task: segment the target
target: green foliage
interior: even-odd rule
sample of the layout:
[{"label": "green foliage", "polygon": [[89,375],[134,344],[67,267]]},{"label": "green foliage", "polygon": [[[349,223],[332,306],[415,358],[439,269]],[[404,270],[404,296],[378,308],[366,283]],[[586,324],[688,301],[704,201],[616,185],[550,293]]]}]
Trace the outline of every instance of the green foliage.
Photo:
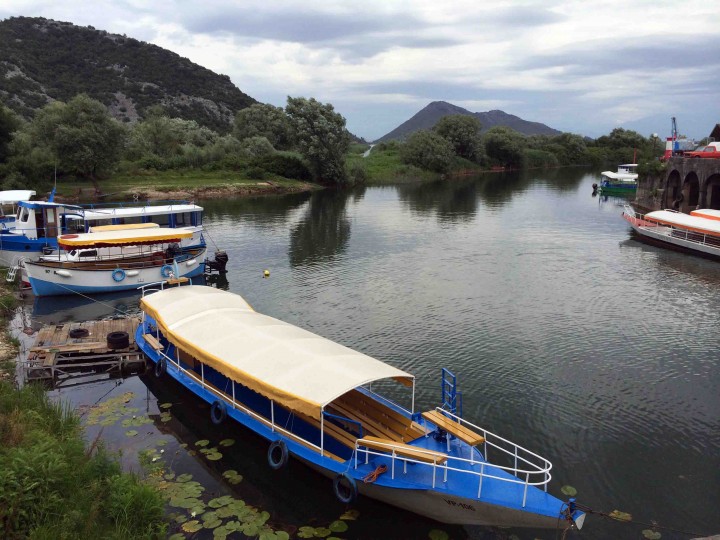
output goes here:
[{"label": "green foliage", "polygon": [[269,140],[263,136],[253,136],[241,140],[241,146],[246,153],[251,157],[267,156],[274,153],[275,149]]},{"label": "green foliage", "polygon": [[521,134],[509,128],[496,126],[487,131],[483,137],[483,141],[488,158],[492,161],[503,166],[519,167],[523,164],[524,150],[526,143],[526,138]]},{"label": "green foliage", "polygon": [[534,149],[525,149],[524,151],[523,162],[527,168],[546,168],[555,167],[559,164],[558,159],[555,154],[547,151]]},{"label": "green foliage", "polygon": [[21,123],[20,119],[15,114],[15,113],[0,103],[0,164],[6,161],[8,156],[10,143],[12,139],[13,132],[20,128]]},{"label": "green foliage", "polygon": [[250,165],[261,168],[270,173],[290,179],[294,179],[306,181],[311,180],[311,173],[301,158],[293,154],[280,152],[255,158],[250,160]]},{"label": "green foliage", "polygon": [[27,143],[51,153],[62,171],[93,179],[98,174],[109,171],[119,160],[126,135],[125,128],[118,122],[111,118],[104,106],[99,102],[84,95],[77,95],[67,103],[55,102],[43,108],[27,127]]},{"label": "green foliage", "polygon": [[435,172],[443,173],[448,171],[454,155],[451,143],[441,136],[433,132],[425,130],[418,130],[412,134],[401,148],[401,158],[405,163]]},{"label": "green foliage", "polygon": [[345,159],[350,143],[350,137],[345,127],[345,118],[335,112],[332,104],[323,104],[312,98],[295,98],[288,96],[286,112],[289,117],[298,149],[306,160],[313,177],[317,182],[329,184],[341,185],[347,183],[347,177],[344,165]]},{"label": "green foliage", "polygon": [[162,501],[157,493],[141,483],[136,477],[122,474],[118,464],[100,448],[93,452],[86,452],[78,418],[68,407],[50,402],[43,390],[32,386],[16,389],[9,383],[0,383],[0,519],[0,536],[4,538],[160,538],[165,532]]},{"label": "green foliage", "polygon": [[353,185],[361,185],[366,184],[369,176],[368,171],[362,162],[355,161],[349,168],[348,174],[350,181]]},{"label": "green foliage", "polygon": [[263,137],[269,141],[272,147],[283,150],[290,148],[292,142],[290,121],[282,108],[266,104],[255,104],[238,112],[235,116],[233,134],[239,141],[254,137]]},{"label": "green foliage", "polygon": [[441,118],[433,128],[433,131],[445,139],[451,144],[456,155],[471,160],[477,160],[480,148],[479,139],[479,133],[482,126],[479,120],[473,116],[463,115],[448,115]]}]

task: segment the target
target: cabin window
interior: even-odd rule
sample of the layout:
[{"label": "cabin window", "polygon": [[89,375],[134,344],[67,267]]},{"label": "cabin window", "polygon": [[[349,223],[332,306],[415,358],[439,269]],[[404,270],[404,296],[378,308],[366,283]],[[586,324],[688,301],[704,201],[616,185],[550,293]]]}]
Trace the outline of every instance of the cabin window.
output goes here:
[{"label": "cabin window", "polygon": [[82,251],[79,253],[79,257],[97,257],[97,250],[84,250],[86,251]]},{"label": "cabin window", "polygon": [[169,215],[167,214],[163,214],[159,215],[155,215],[149,216],[149,222],[156,223],[161,226],[168,226],[169,224]]},{"label": "cabin window", "polygon": [[175,226],[180,227],[193,226],[192,219],[192,212],[186,212],[184,213],[179,213],[174,215],[175,221]]},{"label": "cabin window", "polygon": [[29,218],[29,210],[26,208],[20,208],[18,213],[19,215],[19,221],[22,222],[27,222]]},{"label": "cabin window", "polygon": [[194,221],[193,225],[196,226],[201,226],[202,224],[202,212],[194,212]]}]

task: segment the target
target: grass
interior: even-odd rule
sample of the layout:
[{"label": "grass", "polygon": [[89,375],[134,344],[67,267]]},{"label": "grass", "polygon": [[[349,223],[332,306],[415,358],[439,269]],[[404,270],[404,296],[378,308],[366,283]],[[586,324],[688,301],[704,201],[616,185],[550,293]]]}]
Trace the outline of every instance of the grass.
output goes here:
[{"label": "grass", "polygon": [[113,538],[120,539],[164,537],[166,529],[163,519],[163,500],[159,494],[136,477],[122,472],[117,461],[107,454],[96,441],[89,449],[85,447],[79,419],[68,406],[51,402],[41,387],[27,386],[17,390],[10,382],[0,382],[0,520],[0,537],[9,539],[22,538]]},{"label": "grass", "polygon": [[349,154],[346,162],[349,170],[357,166],[365,168],[367,175],[367,185],[388,185],[411,181],[436,179],[438,175],[434,173],[403,163],[396,148],[390,148],[383,150],[375,147],[367,158],[363,158],[361,154]]},{"label": "grass", "polygon": [[[180,169],[163,171],[141,170],[121,172],[99,182],[104,194],[145,194],[152,191],[172,194],[179,191],[227,190],[262,192],[275,192],[279,190],[297,191],[307,189],[307,183],[269,174],[263,179],[248,178],[246,171],[207,171],[200,169]],[[58,183],[58,196],[75,197],[81,192],[86,195],[94,193],[94,187],[90,181],[66,178]]]}]

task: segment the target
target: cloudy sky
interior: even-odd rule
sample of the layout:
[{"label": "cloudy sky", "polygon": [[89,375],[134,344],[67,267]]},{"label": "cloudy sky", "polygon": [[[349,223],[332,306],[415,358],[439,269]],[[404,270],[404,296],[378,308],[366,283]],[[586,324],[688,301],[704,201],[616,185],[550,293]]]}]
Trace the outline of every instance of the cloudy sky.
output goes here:
[{"label": "cloudy sky", "polygon": [[672,116],[676,116],[680,132],[700,139],[720,120],[720,3],[715,0],[578,0],[506,1],[368,0],[361,2],[330,0],[207,0],[203,1],[101,0],[3,0],[0,4],[0,18],[19,15],[40,16],[119,33],[164,47],[216,72],[227,74],[241,90],[260,101],[284,107],[287,95],[311,97],[331,103],[347,120],[350,131],[369,140],[382,136],[434,100],[444,100],[475,112],[497,109],[565,131],[596,137],[618,127],[669,136]]}]

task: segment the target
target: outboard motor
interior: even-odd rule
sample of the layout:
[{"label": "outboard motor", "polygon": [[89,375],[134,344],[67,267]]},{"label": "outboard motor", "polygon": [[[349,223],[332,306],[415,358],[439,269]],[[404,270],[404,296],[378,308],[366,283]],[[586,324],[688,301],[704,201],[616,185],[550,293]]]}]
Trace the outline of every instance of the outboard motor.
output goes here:
[{"label": "outboard motor", "polygon": [[216,271],[220,273],[227,273],[226,266],[229,258],[226,252],[222,250],[219,250],[215,252],[214,260],[206,260],[205,267],[211,271]]}]

